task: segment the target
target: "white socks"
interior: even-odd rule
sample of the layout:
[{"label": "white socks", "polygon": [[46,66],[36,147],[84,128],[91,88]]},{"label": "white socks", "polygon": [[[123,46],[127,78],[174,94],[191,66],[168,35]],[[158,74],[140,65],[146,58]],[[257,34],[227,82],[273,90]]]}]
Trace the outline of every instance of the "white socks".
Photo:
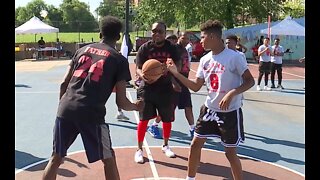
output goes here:
[{"label": "white socks", "polygon": [[190,130],[194,130],[195,129],[195,125],[189,125],[190,129]]}]

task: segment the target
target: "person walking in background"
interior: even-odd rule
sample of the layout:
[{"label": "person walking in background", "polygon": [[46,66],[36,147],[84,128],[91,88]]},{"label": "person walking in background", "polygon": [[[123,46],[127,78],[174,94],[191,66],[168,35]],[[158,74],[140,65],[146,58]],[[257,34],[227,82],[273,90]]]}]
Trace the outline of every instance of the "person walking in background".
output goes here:
[{"label": "person walking in background", "polygon": [[76,51],[75,55],[71,61],[60,87],[59,104],[53,134],[53,150],[52,155],[47,165],[44,170],[42,180],[51,180],[56,179],[58,169],[67,153],[68,149],[72,144],[80,133],[83,143],[89,164],[101,160],[104,165],[104,169],[105,179],[120,180],[114,151],[112,147],[111,139],[108,125],[105,121],[106,109],[105,105],[114,87],[116,87],[116,102],[119,107],[129,111],[135,110],[139,111],[143,109],[144,102],[140,100],[134,103],[130,102],[126,96],[126,89],[125,85],[126,81],[131,79],[128,62],[115,48],[115,44],[120,37],[120,33],[123,26],[121,22],[118,18],[111,16],[102,17],[100,24],[100,34],[101,42],[90,44],[81,48]]},{"label": "person walking in background", "polygon": [[282,46],[280,44],[280,40],[279,38],[275,38],[274,43],[273,47],[272,45],[272,50],[273,52],[271,58],[271,88],[275,88],[275,73],[277,73],[278,81],[278,83],[277,88],[284,89],[284,88],[281,83],[282,83],[282,58],[284,54],[284,50]]},{"label": "person walking in background", "polygon": [[162,22],[157,22],[152,24],[151,35],[153,39],[145,43],[138,50],[136,58],[136,64],[137,66],[136,73],[142,80],[138,89],[137,90],[137,97],[144,98],[145,104],[143,111],[139,112],[140,120],[137,127],[137,134],[138,148],[134,157],[135,162],[140,163],[144,163],[142,146],[149,120],[159,116],[161,117],[163,130],[163,141],[162,150],[168,158],[175,157],[175,153],[170,149],[168,144],[172,126],[172,122],[174,121],[174,117],[175,101],[174,103],[175,94],[172,79],[174,79],[170,72],[165,72],[156,82],[151,82],[144,78],[144,75],[141,70],[144,63],[150,59],[156,59],[162,63],[166,63],[167,59],[171,57],[175,63],[179,64],[180,60],[175,46],[169,41],[165,39],[166,35],[166,25]]},{"label": "person walking in background", "polygon": [[258,48],[259,64],[259,73],[258,80],[256,88],[259,91],[261,91],[260,84],[263,76],[264,74],[264,81],[265,85],[263,89],[269,91],[272,89],[269,87],[268,86],[268,77],[270,73],[271,69],[271,57],[272,49],[270,45],[269,44],[270,39],[267,37],[265,37],[263,43],[265,43]]},{"label": "person walking in background", "polygon": [[224,44],[221,40],[223,27],[220,21],[214,20],[209,20],[200,25],[201,35],[201,43],[205,49],[210,49],[211,51],[201,58],[196,75],[196,80],[190,80],[180,73],[177,69],[174,62],[168,60],[167,65],[170,72],[187,87],[196,92],[200,90],[204,83],[206,84],[208,91],[207,97],[204,103],[200,109],[200,114],[196,124],[194,136],[192,141],[188,159],[188,167],[186,180],[195,180],[196,175],[201,158],[201,150],[208,137],[220,137],[222,146],[224,146],[225,154],[230,164],[233,177],[234,180],[243,180],[241,162],[237,154],[237,148],[240,142],[245,141],[244,133],[242,109],[242,93],[254,86],[254,80],[248,68],[247,63],[240,54],[230,49],[224,47]]}]

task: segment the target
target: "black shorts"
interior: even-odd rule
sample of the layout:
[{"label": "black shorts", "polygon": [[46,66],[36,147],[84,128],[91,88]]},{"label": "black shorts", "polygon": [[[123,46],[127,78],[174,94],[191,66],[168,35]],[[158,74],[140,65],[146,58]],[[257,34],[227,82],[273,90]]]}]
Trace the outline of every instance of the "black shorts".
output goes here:
[{"label": "black shorts", "polygon": [[259,61],[259,72],[262,73],[270,73],[271,69],[271,62],[265,62]]},{"label": "black shorts", "polygon": [[87,157],[89,163],[92,163],[96,161],[109,158],[114,156],[114,151],[112,147],[109,129],[108,125],[105,123],[101,123],[87,122],[76,120],[69,120],[57,117],[55,123],[53,134],[53,152],[61,156],[61,157],[65,157],[68,149],[75,140],[78,134],[80,134],[83,142]]},{"label": "black shorts", "polygon": [[172,90],[173,89],[166,91],[168,92],[156,92],[158,93],[144,91],[142,88],[138,88],[137,91],[137,98],[143,98],[145,103],[145,105],[143,111],[139,112],[139,116],[140,120],[149,120],[154,118],[158,115],[160,115],[162,122],[173,122],[175,118],[174,116],[174,112],[176,105],[177,97],[177,93]]},{"label": "black shorts", "polygon": [[271,65],[271,72],[275,72],[277,70],[278,71],[282,71],[282,64],[277,64],[272,62]]},{"label": "black shorts", "polygon": [[181,88],[182,88],[180,93],[178,95],[178,101],[177,103],[178,109],[185,109],[187,107],[192,107],[191,94],[188,88],[182,85]]},{"label": "black shorts", "polygon": [[243,118],[242,109],[240,108],[236,110],[229,112],[215,112],[208,109],[204,104],[200,110],[200,114],[196,124],[194,137],[195,136],[199,138],[216,137],[221,138],[221,144],[226,147],[237,147],[239,144],[239,142],[244,142],[245,136],[244,138]]}]

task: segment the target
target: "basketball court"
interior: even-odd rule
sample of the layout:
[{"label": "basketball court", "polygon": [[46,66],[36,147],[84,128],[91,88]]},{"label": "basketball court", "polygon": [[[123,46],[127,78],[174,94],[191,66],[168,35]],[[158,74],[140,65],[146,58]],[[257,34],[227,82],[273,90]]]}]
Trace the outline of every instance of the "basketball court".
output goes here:
[{"label": "basketball court", "polygon": [[[286,179],[295,180],[305,179],[305,97],[304,84],[305,71],[304,67],[286,66],[283,69],[283,90],[275,89],[271,91],[256,91],[255,86],[244,93],[244,104],[243,109],[245,134],[246,138],[245,143],[239,146],[238,151],[242,163],[244,179],[253,180],[267,180],[271,179],[282,180]],[[52,148],[52,136],[55,117],[58,104],[59,84],[65,72],[69,60],[53,60],[49,61],[38,61],[16,62],[16,80],[15,85],[16,89],[15,140],[15,156],[16,180],[35,179],[41,179],[42,172],[51,154]],[[134,154],[136,150],[136,125],[139,120],[137,112],[124,112],[131,119],[127,121],[118,121],[115,117],[117,110],[115,103],[115,95],[112,94],[106,105],[107,109],[106,121],[110,127],[112,142],[115,149],[116,157],[121,179],[126,180],[182,180],[186,177],[189,148],[191,140],[189,136],[188,125],[183,110],[176,110],[176,119],[173,124],[169,145],[176,154],[176,158],[168,158],[161,152],[162,139],[154,139],[147,132],[144,143],[144,155],[145,163],[137,165],[134,161]],[[76,140],[69,150],[64,162],[59,169],[57,179],[69,179],[95,180],[104,179],[103,165],[100,161],[91,164],[87,162],[80,136]],[[232,179],[229,164],[223,152],[223,147],[217,139],[208,139],[203,148],[201,160],[197,175],[197,180],[215,179],[219,180]],[[204,86],[199,92],[192,92],[193,113],[196,121],[199,114],[199,109],[206,97],[206,90]],[[256,80],[258,73],[258,65],[249,63],[249,68]],[[127,88],[127,95],[129,99],[135,100],[136,96],[135,88]],[[194,78],[198,63],[192,63],[190,78]],[[129,58],[131,72],[134,72],[133,56]]]}]

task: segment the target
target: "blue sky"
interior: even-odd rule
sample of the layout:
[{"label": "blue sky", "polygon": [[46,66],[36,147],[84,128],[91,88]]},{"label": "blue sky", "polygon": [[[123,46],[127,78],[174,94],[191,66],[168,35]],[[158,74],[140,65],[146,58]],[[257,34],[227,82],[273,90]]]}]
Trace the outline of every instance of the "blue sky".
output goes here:
[{"label": "blue sky", "polygon": [[[96,15],[95,13],[94,15],[94,11],[99,5],[101,1],[102,3],[102,0],[78,0],[81,2],[85,2],[83,3],[89,4],[90,8],[90,10],[95,17]],[[32,1],[33,0],[15,0],[15,8],[19,7],[23,7],[27,5],[28,3]],[[59,7],[59,6],[62,2],[62,0],[43,0],[45,3],[49,5],[49,4],[55,6],[55,7]]]}]

